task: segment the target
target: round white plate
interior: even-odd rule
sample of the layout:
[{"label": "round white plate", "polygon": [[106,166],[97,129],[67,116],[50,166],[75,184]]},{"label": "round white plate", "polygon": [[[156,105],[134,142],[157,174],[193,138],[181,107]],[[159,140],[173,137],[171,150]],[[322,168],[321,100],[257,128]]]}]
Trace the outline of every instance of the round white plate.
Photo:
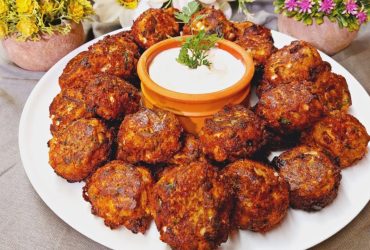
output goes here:
[{"label": "round white plate", "polygon": [[[63,220],[76,230],[95,241],[101,244],[114,249],[149,249],[170,249],[164,243],[159,240],[159,235],[153,222],[145,235],[132,233],[127,229],[111,230],[105,226],[102,219],[91,214],[90,209],[90,204],[84,201],[82,197],[82,187],[85,183],[69,183],[56,175],[48,163],[48,151],[47,142],[51,137],[49,130],[50,123],[49,116],[49,105],[60,90],[58,83],[58,78],[66,64],[70,59],[96,41],[94,40],[73,51],[61,60],[45,74],[32,91],[25,105],[20,122],[19,133],[19,144],[22,161],[26,172],[30,181],[37,192],[47,205]],[[311,213],[290,209],[287,217],[280,226],[268,233],[262,234],[245,231],[240,231],[232,235],[227,242],[221,245],[221,249],[305,249],[321,242],[336,233],[351,221],[364,207],[368,203],[370,196],[370,158],[367,156],[354,166],[342,171],[342,179],[338,196],[333,203],[321,211]],[[321,54],[323,59],[331,63],[333,71],[344,76],[348,83],[353,102],[350,112],[364,124],[368,131],[370,130],[370,117],[369,113],[370,99],[368,95],[357,80],[344,68],[328,56]],[[279,48],[290,43],[293,39],[280,33],[273,31],[275,45]]]}]

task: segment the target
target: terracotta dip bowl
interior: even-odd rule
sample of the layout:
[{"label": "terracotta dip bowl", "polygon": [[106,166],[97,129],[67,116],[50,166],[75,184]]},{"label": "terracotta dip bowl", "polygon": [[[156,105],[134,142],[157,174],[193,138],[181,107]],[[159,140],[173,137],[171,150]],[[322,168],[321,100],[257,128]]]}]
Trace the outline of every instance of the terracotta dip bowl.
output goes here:
[{"label": "terracotta dip bowl", "polygon": [[[228,104],[240,104],[248,98],[250,90],[250,82],[254,73],[254,67],[253,60],[249,53],[235,43],[223,39],[217,42],[217,48],[225,50],[237,59],[241,61],[244,66],[245,71],[240,80],[231,86],[216,92],[201,94],[190,94],[175,92],[160,86],[152,80],[149,74],[149,67],[154,58],[161,52],[173,48],[180,47],[187,37],[178,37],[165,40],[154,45],[144,52],[144,54],[140,57],[137,68],[138,75],[141,81],[141,85],[143,104],[148,108],[158,108],[169,111],[177,115],[185,130],[196,135],[202,127],[205,119],[210,117]],[[163,72],[164,75],[169,72]]]}]

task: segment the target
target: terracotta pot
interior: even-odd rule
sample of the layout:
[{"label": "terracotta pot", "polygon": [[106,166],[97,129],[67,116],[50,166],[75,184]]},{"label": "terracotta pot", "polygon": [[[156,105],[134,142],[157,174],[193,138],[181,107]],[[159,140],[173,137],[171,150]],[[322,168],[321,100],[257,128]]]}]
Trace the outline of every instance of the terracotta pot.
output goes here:
[{"label": "terracotta pot", "polygon": [[228,104],[240,104],[248,97],[250,90],[250,82],[254,73],[254,67],[253,60],[249,53],[233,42],[222,40],[218,42],[218,48],[225,50],[241,61],[245,66],[245,71],[241,79],[233,85],[225,89],[215,92],[204,94],[188,94],[171,91],[156,84],[150,77],[148,72],[150,64],[155,56],[162,51],[172,48],[180,47],[184,40],[184,36],[183,39],[178,38],[174,38],[163,41],[152,46],[140,57],[138,64],[138,75],[141,81],[141,87],[144,105],[149,108],[157,107],[171,112],[175,113],[178,117],[186,131],[197,134],[202,127],[205,119],[211,116]]},{"label": "terracotta pot", "polygon": [[309,42],[322,51],[329,55],[333,55],[347,47],[356,37],[359,31],[350,32],[347,28],[340,28],[336,22],[332,22],[326,17],[324,17],[324,21],[320,26],[314,21],[312,25],[305,25],[303,22],[297,21],[293,18],[289,18],[283,15],[278,15],[278,28],[280,32],[287,34],[296,38],[302,40]]},{"label": "terracotta pot", "polygon": [[68,34],[64,35],[56,33],[52,35],[43,35],[39,41],[18,41],[11,37],[4,40],[2,42],[4,48],[7,53],[8,58],[17,65],[22,68],[33,71],[46,71],[51,68],[54,64],[71,51],[83,44],[84,40],[84,32],[82,24],[71,23],[71,30]]}]

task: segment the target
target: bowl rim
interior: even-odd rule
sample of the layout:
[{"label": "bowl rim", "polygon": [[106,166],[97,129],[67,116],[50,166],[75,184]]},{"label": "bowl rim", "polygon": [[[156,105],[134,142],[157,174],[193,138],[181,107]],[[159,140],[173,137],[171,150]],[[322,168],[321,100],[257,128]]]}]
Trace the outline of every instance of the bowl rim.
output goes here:
[{"label": "bowl rim", "polygon": [[158,94],[174,101],[194,103],[201,103],[207,101],[213,101],[223,99],[231,96],[247,87],[250,83],[253,77],[255,69],[253,59],[250,53],[235,43],[224,39],[219,40],[216,45],[217,47],[230,53],[244,64],[245,71],[241,78],[233,85],[221,90],[214,92],[198,94],[194,94],[182,93],[170,90],[163,87],[154,82],[150,77],[149,72],[149,68],[150,64],[156,55],[165,50],[178,47],[190,36],[178,36],[180,37],[169,38],[153,45],[144,52],[139,59],[137,66],[137,72],[142,85],[152,91]]}]

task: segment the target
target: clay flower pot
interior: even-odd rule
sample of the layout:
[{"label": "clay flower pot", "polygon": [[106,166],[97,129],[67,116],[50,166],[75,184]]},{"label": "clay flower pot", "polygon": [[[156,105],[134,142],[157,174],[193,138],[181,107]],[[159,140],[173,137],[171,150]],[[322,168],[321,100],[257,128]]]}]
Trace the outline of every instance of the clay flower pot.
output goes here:
[{"label": "clay flower pot", "polygon": [[249,95],[250,89],[250,82],[254,73],[254,65],[253,60],[249,53],[235,43],[225,40],[221,40],[217,42],[217,47],[228,52],[241,61],[244,65],[245,71],[240,80],[229,87],[216,92],[201,94],[189,94],[176,92],[162,87],[153,81],[149,74],[149,67],[155,56],[161,52],[172,48],[179,47],[185,40],[185,36],[181,39],[177,38],[168,39],[151,46],[139,59],[137,68],[139,77],[141,81],[142,99],[145,106],[149,108],[157,107],[171,112],[177,115],[185,130],[190,133],[197,134],[203,126],[205,119],[210,117],[215,113],[222,109],[226,104],[239,104],[246,100]]},{"label": "clay flower pot", "polygon": [[356,37],[359,31],[350,32],[347,28],[340,28],[336,22],[332,22],[326,17],[324,17],[324,21],[320,26],[314,21],[312,25],[305,25],[303,22],[297,21],[293,18],[289,18],[283,15],[278,15],[278,28],[280,32],[287,34],[296,38],[302,40],[309,42],[322,51],[329,55],[333,55],[347,47]]},{"label": "clay flower pot", "polygon": [[71,31],[65,35],[55,33],[52,35],[43,35],[39,41],[18,41],[11,37],[4,40],[2,42],[4,48],[7,53],[8,58],[17,65],[22,68],[33,71],[46,71],[52,67],[55,63],[71,51],[83,44],[84,40],[84,32],[82,24],[71,23]]}]

